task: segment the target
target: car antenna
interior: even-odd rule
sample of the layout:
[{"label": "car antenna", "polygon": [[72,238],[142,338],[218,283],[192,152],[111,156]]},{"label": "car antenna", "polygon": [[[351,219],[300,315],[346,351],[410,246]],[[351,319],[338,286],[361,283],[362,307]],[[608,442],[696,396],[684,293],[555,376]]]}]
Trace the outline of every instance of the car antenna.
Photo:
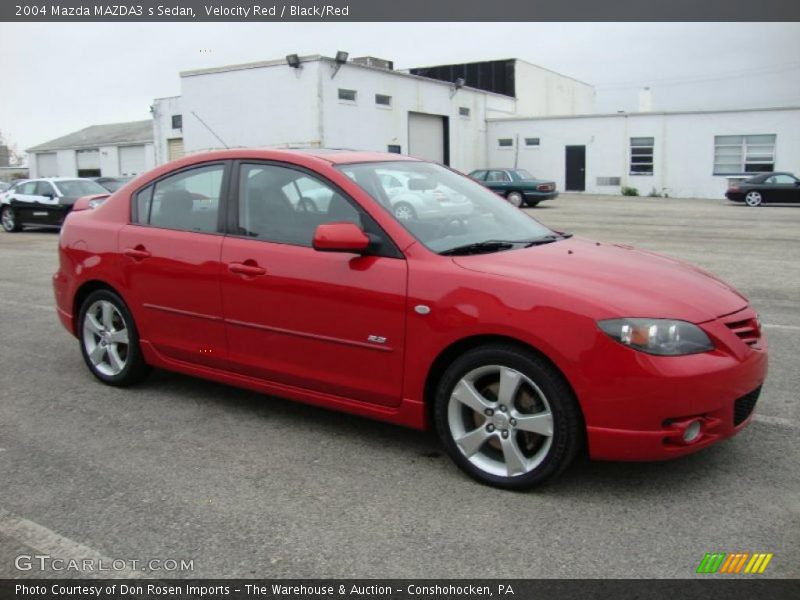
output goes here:
[{"label": "car antenna", "polygon": [[192,115],[196,117],[199,122],[223,145],[227,150],[229,147],[220,137],[217,133],[212,130],[210,126],[204,122],[202,118],[194,111],[191,111]]}]

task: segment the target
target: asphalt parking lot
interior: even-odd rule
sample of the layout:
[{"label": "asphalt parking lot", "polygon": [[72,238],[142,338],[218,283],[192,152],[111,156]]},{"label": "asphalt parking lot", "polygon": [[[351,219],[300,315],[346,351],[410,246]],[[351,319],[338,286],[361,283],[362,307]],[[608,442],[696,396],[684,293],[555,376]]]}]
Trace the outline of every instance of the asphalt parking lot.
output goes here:
[{"label": "asphalt parking lot", "polygon": [[125,391],[96,383],[83,364],[76,341],[61,328],[54,310],[49,278],[57,266],[57,236],[51,232],[0,233],[0,371],[0,577],[39,577],[40,570],[18,571],[13,563],[19,554],[47,553],[68,558],[105,557],[123,560],[193,560],[194,571],[144,573],[161,577],[692,577],[705,552],[771,552],[775,555],[763,577],[800,577],[800,375],[797,354],[800,343],[800,206],[767,206],[755,210],[723,201],[564,195],[530,212],[549,226],[600,240],[623,242],[688,260],[721,276],[746,294],[761,314],[770,344],[770,374],[751,425],[735,438],[695,455],[665,464],[579,463],[558,480],[537,493],[511,493],[484,487],[466,478],[441,454],[432,435],[347,416],[165,372],[157,372],[142,386]]}]

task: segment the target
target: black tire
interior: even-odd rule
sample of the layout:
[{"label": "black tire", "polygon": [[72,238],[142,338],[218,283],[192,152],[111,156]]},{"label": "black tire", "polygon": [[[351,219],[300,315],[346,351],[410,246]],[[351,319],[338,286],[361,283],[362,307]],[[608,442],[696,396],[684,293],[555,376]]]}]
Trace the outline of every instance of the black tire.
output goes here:
[{"label": "black tire", "polygon": [[[140,348],[138,331],[132,316],[124,301],[113,291],[106,289],[102,289],[93,292],[85,299],[80,309],[77,330],[80,348],[85,362],[91,373],[102,382],[108,385],[119,387],[126,387],[134,385],[145,379],[152,369],[145,362]],[[124,362],[124,366],[118,373],[110,374],[102,372],[99,367],[95,365],[89,356],[87,346],[85,326],[88,309],[99,302],[109,302],[116,310],[123,323],[128,335]]]},{"label": "black tire", "polygon": [[[546,360],[535,353],[513,345],[495,344],[476,348],[467,352],[454,361],[442,376],[436,391],[434,410],[434,419],[437,432],[445,450],[458,467],[475,480],[496,487],[515,490],[531,489],[560,474],[570,465],[584,442],[584,427],[581,411],[571,389],[558,371]],[[456,385],[468,374],[482,367],[489,368],[496,365],[510,368],[523,375],[536,385],[546,398],[552,418],[552,435],[542,459],[529,471],[511,476],[500,475],[485,471],[474,464],[459,448],[454,439],[449,420],[451,396]],[[485,451],[502,453],[487,447],[486,443],[503,443],[497,438],[488,438],[481,447]],[[478,424],[475,429],[490,428],[488,416],[484,424]],[[519,431],[511,435],[532,435]]]},{"label": "black tire", "polygon": [[417,216],[416,212],[412,205],[407,202],[399,202],[393,206],[393,213],[396,219],[401,220],[415,220]]},{"label": "black tire", "polygon": [[0,221],[2,222],[2,226],[5,231],[9,233],[17,232],[21,231],[22,227],[17,218],[13,207],[5,204],[0,211]]},{"label": "black tire", "polygon": [[513,206],[518,208],[522,208],[525,204],[525,198],[523,194],[517,191],[511,191],[506,194],[506,200]]},{"label": "black tire", "polygon": [[536,200],[532,201],[527,201],[526,204],[527,207],[531,207],[532,208],[538,206],[538,205],[540,202],[539,200]]}]

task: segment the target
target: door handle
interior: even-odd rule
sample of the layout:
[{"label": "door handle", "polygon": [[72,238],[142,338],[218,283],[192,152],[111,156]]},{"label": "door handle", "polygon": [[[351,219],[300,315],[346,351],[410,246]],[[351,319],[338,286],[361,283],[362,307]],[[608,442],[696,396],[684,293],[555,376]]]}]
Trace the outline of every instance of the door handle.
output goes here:
[{"label": "door handle", "polygon": [[145,249],[143,245],[138,245],[134,248],[126,248],[123,252],[123,254],[136,260],[142,260],[150,257],[151,253]]},{"label": "door handle", "polygon": [[228,270],[232,273],[247,276],[258,276],[266,274],[266,269],[255,264],[254,261],[247,261],[244,263],[233,262],[228,265]]}]

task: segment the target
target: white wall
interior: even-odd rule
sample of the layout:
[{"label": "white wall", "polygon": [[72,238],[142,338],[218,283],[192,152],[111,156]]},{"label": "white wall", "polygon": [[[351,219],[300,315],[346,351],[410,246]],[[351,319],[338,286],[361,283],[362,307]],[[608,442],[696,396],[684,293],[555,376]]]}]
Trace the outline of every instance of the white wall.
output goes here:
[{"label": "white wall", "polygon": [[172,115],[182,115],[182,104],[180,95],[175,97],[156,98],[153,103],[153,137],[154,141],[153,152],[153,158],[154,164],[160,165],[168,161],[167,139],[178,138],[183,138],[183,133],[182,129],[176,129],[172,128]]},{"label": "white wall", "polygon": [[[512,167],[516,149],[498,148],[497,138],[519,137],[518,167],[529,169],[535,176],[554,180],[562,191],[565,186],[565,145],[586,145],[586,192],[620,194],[620,186],[597,186],[597,177],[621,177],[621,186],[635,186],[641,195],[647,195],[653,188],[672,197],[693,197],[722,198],[728,186],[728,177],[713,175],[714,149],[714,136],[723,135],[777,134],[775,169],[800,172],[800,109],[694,113],[633,113],[605,116],[492,120],[488,124],[489,167]],[[629,141],[631,137],[654,137],[654,176],[629,175]],[[540,147],[524,148],[524,137],[540,137]]]},{"label": "white wall", "polygon": [[545,116],[589,114],[594,112],[594,89],[591,85],[521,60],[515,60],[515,89],[517,100],[517,114],[523,116]]},{"label": "white wall", "polygon": [[[118,146],[101,146],[99,149],[100,167],[102,175],[111,177],[120,176]],[[56,150],[58,172],[57,177],[77,177],[77,158],[75,149]],[[153,143],[144,144],[146,166],[148,170],[155,166],[155,152]],[[37,171],[36,153],[29,153],[28,160],[30,167],[30,178],[35,178],[41,176]],[[43,152],[47,155],[52,152]]]}]

